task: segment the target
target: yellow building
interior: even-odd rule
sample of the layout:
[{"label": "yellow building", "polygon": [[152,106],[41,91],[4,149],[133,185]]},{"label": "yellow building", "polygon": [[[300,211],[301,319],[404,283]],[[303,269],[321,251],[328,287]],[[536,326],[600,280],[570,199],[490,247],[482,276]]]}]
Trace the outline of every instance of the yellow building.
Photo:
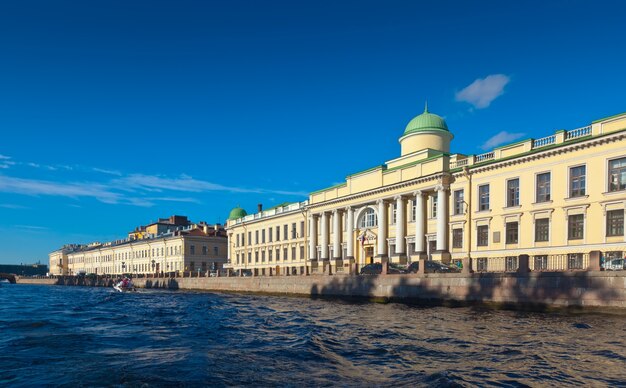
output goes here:
[{"label": "yellow building", "polygon": [[481,155],[450,153],[451,134],[444,119],[426,110],[412,119],[399,139],[401,151],[399,157],[367,170],[347,176],[345,183],[311,193],[307,201],[278,207],[248,215],[240,208],[233,209],[227,222],[229,261],[234,269],[253,269],[257,274],[313,271],[329,268],[333,271],[343,271],[353,263],[359,265],[383,261],[406,263],[422,258],[446,262],[472,258],[472,269],[494,271],[515,269],[518,255],[529,255],[531,270],[584,269],[588,264],[588,252],[599,249],[608,258],[622,256],[626,250],[624,238],[624,210],[626,199],[626,113],[598,120],[580,128],[560,131],[540,139],[529,139],[497,148]]},{"label": "yellow building", "polygon": [[[222,268],[227,259],[227,240],[225,232],[219,225],[195,224],[187,222],[188,226],[177,226],[173,223],[159,234],[143,233],[142,239],[135,235],[126,239],[103,243],[96,242],[86,245],[70,245],[49,254],[51,273],[57,275],[96,274],[100,275],[109,274],[115,275],[124,274],[151,274],[158,273],[173,274],[183,272],[203,272]],[[156,223],[138,229],[150,231],[153,226],[156,232]]]}]

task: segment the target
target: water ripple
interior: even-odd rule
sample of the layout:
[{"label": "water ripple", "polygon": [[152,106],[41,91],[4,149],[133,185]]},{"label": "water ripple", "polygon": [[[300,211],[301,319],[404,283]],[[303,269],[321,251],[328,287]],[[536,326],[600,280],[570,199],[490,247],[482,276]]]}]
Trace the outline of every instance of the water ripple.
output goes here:
[{"label": "water ripple", "polygon": [[375,304],[332,302],[312,299],[206,293],[155,291],[121,294],[100,288],[13,285],[0,288],[0,386],[64,385],[69,386],[240,386],[332,387],[409,386],[462,387],[483,386],[514,387],[548,385],[626,385],[626,318],[622,316],[537,314],[464,308],[422,308],[393,304]]}]

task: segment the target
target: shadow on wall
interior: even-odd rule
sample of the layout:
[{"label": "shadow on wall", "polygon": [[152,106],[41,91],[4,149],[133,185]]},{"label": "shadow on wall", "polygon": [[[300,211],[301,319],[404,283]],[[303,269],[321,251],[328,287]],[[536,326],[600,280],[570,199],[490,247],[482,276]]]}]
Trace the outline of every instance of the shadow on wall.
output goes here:
[{"label": "shadow on wall", "polygon": [[[423,305],[467,306],[472,305],[494,305],[499,308],[524,309],[536,311],[546,311],[556,307],[579,308],[583,306],[613,307],[620,302],[624,303],[623,277],[613,277],[613,273],[605,276],[598,276],[601,272],[541,272],[525,274],[477,273],[468,275],[456,274],[432,274],[422,277],[414,275],[386,275],[336,276],[328,283],[311,285],[311,298],[358,298],[381,301],[390,301]],[[620,282],[611,282],[618,278]]]},{"label": "shadow on wall", "polygon": [[155,289],[159,288],[163,289],[178,290],[179,288],[179,284],[177,280],[173,278],[166,278],[160,279],[155,280],[147,279],[145,283],[145,289]]}]

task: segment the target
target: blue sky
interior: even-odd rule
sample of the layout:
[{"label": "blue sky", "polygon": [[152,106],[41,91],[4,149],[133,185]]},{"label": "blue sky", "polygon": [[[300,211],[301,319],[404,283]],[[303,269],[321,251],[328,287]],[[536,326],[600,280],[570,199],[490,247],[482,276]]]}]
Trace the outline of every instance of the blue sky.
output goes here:
[{"label": "blue sky", "polygon": [[0,2],[0,263],[47,261],[47,253],[65,244],[118,239],[135,226],[174,214],[188,215],[193,221],[222,222],[237,203],[251,212],[262,202],[266,208],[281,202],[306,199],[307,193],[344,181],[345,176],[399,156],[398,140],[410,118],[422,112],[425,99],[431,111],[444,116],[453,135],[452,152],[479,154],[504,142],[549,135],[556,129],[573,129],[593,120],[626,111],[626,56],[623,17],[626,7],[621,1],[480,2],[356,1],[30,1]]}]

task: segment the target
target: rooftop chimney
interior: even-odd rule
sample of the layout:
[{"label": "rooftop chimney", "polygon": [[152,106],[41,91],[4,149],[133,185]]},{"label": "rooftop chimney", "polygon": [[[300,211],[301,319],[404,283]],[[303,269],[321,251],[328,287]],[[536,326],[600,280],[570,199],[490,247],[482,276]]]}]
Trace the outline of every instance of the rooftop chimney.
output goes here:
[{"label": "rooftop chimney", "polygon": [[263,205],[259,203],[257,206],[258,206],[258,212],[262,212],[262,207]]}]

